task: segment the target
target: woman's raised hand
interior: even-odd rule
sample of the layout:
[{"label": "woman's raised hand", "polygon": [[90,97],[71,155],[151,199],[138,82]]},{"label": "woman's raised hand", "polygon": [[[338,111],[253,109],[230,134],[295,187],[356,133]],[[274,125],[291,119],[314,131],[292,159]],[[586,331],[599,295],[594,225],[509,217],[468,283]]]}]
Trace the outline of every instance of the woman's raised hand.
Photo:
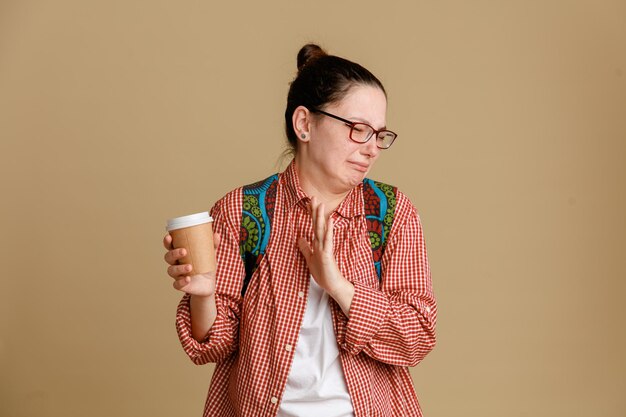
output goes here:
[{"label": "woman's raised hand", "polygon": [[304,237],[298,240],[299,249],[305,258],[308,267],[311,274],[319,286],[325,290],[339,305],[346,316],[349,317],[350,308],[355,291],[353,285],[342,275],[334,258],[333,243],[333,227],[334,223],[331,216],[326,219],[325,206],[312,196],[310,206],[312,218],[313,236],[313,240],[309,243]]},{"label": "woman's raised hand", "polygon": [[342,278],[334,258],[333,249],[333,221],[330,215],[326,221],[325,210],[324,204],[319,202],[316,197],[311,197],[310,208],[312,218],[313,238],[310,243],[304,238],[300,238],[298,242],[299,248],[306,260],[309,270],[320,287],[330,293]]}]

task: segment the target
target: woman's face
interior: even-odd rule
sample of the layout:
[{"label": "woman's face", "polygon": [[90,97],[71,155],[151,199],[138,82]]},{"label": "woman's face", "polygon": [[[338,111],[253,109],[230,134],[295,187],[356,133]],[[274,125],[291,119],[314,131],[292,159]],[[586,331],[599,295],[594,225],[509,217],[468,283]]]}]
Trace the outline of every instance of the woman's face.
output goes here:
[{"label": "woman's face", "polygon": [[[333,192],[344,192],[350,190],[362,182],[377,159],[381,151],[376,145],[376,139],[375,134],[367,143],[358,143],[350,140],[350,127],[339,120],[317,113],[314,117],[311,126],[310,139],[306,145],[307,149],[304,156],[313,168],[313,174],[322,177]],[[358,85],[351,88],[341,101],[327,105],[322,110],[353,122],[364,122],[378,130],[386,128],[386,108],[387,102],[383,91],[376,87],[365,85]]]}]

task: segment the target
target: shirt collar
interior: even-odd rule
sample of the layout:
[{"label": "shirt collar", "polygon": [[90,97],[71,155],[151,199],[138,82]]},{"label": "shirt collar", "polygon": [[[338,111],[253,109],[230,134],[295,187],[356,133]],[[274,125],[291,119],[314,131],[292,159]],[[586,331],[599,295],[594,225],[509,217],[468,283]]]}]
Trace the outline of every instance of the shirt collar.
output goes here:
[{"label": "shirt collar", "polygon": [[305,204],[309,202],[309,198],[300,187],[300,183],[295,166],[295,159],[290,162],[290,163],[281,176],[280,182],[285,190],[285,196],[286,208],[290,210],[299,202],[303,200]]},{"label": "shirt collar", "polygon": [[[311,200],[301,188],[300,183],[295,165],[295,158],[290,163],[281,176],[280,183],[283,185],[285,198],[286,208],[290,211],[297,203],[307,204]],[[348,218],[364,215],[363,192],[363,182],[353,188],[339,205],[335,211],[343,217]]]}]

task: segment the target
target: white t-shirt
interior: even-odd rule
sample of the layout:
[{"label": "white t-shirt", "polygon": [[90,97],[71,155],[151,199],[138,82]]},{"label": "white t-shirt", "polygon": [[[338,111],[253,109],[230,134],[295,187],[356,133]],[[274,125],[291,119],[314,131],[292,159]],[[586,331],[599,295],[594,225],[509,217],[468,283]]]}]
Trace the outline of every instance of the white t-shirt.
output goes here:
[{"label": "white t-shirt", "polygon": [[292,365],[277,417],[353,417],[354,413],[344,376],[333,326],[328,294],[311,277],[306,309],[297,344]]}]

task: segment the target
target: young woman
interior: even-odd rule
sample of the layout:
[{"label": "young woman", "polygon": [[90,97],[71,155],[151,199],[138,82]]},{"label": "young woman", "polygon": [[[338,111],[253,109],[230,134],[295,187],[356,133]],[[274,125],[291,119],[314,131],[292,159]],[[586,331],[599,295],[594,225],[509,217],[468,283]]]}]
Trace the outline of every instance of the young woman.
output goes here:
[{"label": "young woman", "polygon": [[[392,145],[397,135],[386,128],[386,93],[380,81],[363,66],[325,53],[318,45],[307,44],[298,53],[298,74],[290,87],[285,114],[286,132],[294,157],[284,173],[253,185],[234,189],[212,207],[217,246],[217,272],[190,276],[191,266],[176,263],[184,256],[184,249],[172,249],[170,235],[164,236],[169,275],[175,280],[173,288],[185,292],[177,312],[177,331],[184,349],[195,364],[217,363],[205,405],[204,416],[422,416],[408,368],[417,365],[435,345],[436,307],[420,219],[409,199],[395,188],[365,178],[380,154]],[[247,261],[250,247],[261,244],[255,239],[259,229],[267,236],[251,263]],[[246,222],[246,213],[256,212],[260,221]],[[377,220],[370,215],[372,209],[383,213]]]}]

